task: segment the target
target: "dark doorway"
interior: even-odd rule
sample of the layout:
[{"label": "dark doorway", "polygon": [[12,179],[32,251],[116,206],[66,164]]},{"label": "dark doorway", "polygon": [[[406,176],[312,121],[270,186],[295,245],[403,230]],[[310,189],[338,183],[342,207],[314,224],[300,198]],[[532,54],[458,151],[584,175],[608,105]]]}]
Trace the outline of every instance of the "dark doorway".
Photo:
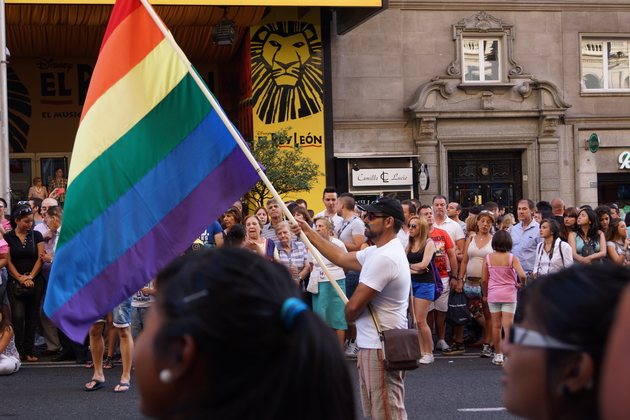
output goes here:
[{"label": "dark doorway", "polygon": [[601,173],[597,174],[598,195],[598,203],[601,204],[615,203],[622,208],[630,205],[630,172],[623,172],[621,173]]},{"label": "dark doorway", "polygon": [[479,151],[471,152],[448,152],[448,171],[449,195],[466,210],[477,204],[482,204],[490,200],[506,207],[506,213],[514,213],[517,200],[522,198],[522,175],[521,152],[509,152]]}]

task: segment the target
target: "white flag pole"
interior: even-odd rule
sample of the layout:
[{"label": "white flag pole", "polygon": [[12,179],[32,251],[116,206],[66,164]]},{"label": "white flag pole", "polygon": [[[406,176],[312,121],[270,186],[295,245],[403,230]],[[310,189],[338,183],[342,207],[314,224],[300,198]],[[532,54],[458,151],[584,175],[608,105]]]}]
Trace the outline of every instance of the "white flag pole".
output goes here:
[{"label": "white flag pole", "polygon": [[[192,66],[165,26],[160,18],[147,0],[140,0],[162,33],[171,45],[185,66],[190,74],[215,110],[222,121],[226,126],[241,149],[277,202],[291,223],[297,223],[279,195],[264,173],[237,131],[232,124],[225,113]],[[303,232],[299,235],[311,252],[337,292],[345,304],[348,300],[344,293],[323,262],[318,252],[314,252],[315,248],[311,243]]]}]

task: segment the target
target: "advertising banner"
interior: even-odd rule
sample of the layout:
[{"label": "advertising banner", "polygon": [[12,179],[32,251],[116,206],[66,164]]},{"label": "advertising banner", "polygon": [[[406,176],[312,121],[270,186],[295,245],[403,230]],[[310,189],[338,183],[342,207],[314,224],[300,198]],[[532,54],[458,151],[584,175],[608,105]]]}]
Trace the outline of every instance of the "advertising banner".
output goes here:
[{"label": "advertising banner", "polygon": [[40,57],[31,59],[11,59],[8,68],[9,139],[11,152],[67,152],[72,150],[87,90],[95,62],[93,59],[74,59],[47,57]]},{"label": "advertising banner", "polygon": [[[310,159],[319,166],[319,171],[325,173],[325,151],[326,143],[324,138],[323,57],[319,8],[312,8],[305,14],[300,14],[298,8],[283,8],[272,10],[259,24],[250,29],[251,37],[252,99],[254,141],[261,136],[267,136],[287,128],[290,138],[281,144],[279,148],[302,147],[302,155]],[[306,200],[310,208],[317,212],[323,209],[322,192],[325,187],[325,176],[320,176],[310,192],[298,192],[284,200],[301,198]]]}]

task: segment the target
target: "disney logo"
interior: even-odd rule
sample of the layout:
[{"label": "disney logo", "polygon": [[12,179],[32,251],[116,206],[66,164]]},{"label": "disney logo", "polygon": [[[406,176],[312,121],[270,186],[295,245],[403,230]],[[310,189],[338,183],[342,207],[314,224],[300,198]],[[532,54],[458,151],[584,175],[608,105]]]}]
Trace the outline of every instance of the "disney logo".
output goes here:
[{"label": "disney logo", "polygon": [[39,69],[44,70],[53,69],[57,70],[62,69],[68,72],[74,67],[74,63],[62,62],[58,62],[53,58],[47,59],[40,57],[35,58],[40,61],[36,65]]}]

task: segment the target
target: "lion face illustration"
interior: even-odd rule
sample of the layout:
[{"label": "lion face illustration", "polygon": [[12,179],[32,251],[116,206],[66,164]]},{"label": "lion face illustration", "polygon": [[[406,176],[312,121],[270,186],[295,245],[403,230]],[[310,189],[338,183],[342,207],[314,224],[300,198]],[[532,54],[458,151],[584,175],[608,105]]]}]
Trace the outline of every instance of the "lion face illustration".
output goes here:
[{"label": "lion face illustration", "polygon": [[318,38],[314,25],[310,23],[294,21],[270,23],[261,27],[254,35],[251,42],[252,64],[253,98],[254,113],[266,124],[277,123],[306,117],[320,112],[323,108],[323,79],[321,43]]}]

